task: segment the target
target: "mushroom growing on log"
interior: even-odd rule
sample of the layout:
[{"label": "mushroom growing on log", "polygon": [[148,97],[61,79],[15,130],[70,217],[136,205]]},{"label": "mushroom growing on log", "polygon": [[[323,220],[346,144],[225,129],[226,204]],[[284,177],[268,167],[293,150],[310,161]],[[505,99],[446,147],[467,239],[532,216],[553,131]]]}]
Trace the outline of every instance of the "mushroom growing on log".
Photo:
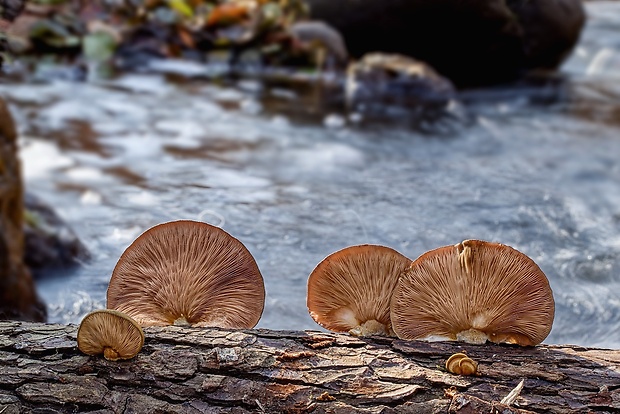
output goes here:
[{"label": "mushroom growing on log", "polygon": [[391,318],[394,331],[401,339],[458,340],[471,343],[491,342],[517,344],[524,346],[539,344],[546,338],[551,329],[554,317],[554,300],[549,283],[544,273],[529,257],[506,245],[476,240],[467,240],[454,246],[446,246],[427,252],[414,261],[408,271],[403,274],[394,292],[391,304]]},{"label": "mushroom growing on log", "polygon": [[360,245],[349,247],[329,255],[313,271],[308,279],[307,305],[311,316],[319,325],[336,332],[348,332],[358,336],[381,335],[393,335],[390,320],[390,300],[399,276],[411,264],[411,260],[391,248],[374,245]]},{"label": "mushroom growing on log", "polygon": [[459,375],[463,375],[468,376],[477,374],[478,366],[477,362],[473,360],[463,353],[457,353],[448,358],[445,365],[446,370],[452,373]]},{"label": "mushroom growing on log", "polygon": [[86,315],[83,319],[78,330],[77,337],[78,348],[87,355],[98,355],[102,354],[106,359],[114,361],[133,358],[141,349],[144,343],[144,334],[137,322],[130,317],[120,312],[107,309],[105,310],[96,310]]},{"label": "mushroom growing on log", "polygon": [[257,324],[263,311],[265,294],[263,280],[254,258],[242,243],[221,229],[202,222],[182,220],[165,223],[152,227],[137,238],[122,254],[113,272],[107,291],[107,308],[120,311],[130,316],[143,326],[187,325],[232,328],[252,328]]}]

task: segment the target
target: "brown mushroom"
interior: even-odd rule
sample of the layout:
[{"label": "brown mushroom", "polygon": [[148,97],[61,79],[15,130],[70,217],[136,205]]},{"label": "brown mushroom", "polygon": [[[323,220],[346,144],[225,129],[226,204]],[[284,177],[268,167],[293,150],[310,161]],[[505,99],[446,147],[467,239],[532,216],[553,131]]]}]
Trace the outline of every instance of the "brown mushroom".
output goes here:
[{"label": "brown mushroom", "polygon": [[470,358],[464,353],[456,353],[451,356],[446,362],[445,367],[447,371],[454,374],[468,376],[477,374],[478,367],[478,363]]},{"label": "brown mushroom", "polygon": [[554,316],[554,300],[548,280],[541,270],[529,257],[506,245],[476,240],[467,240],[458,245],[442,247],[425,253],[413,262],[409,270],[403,274],[394,292],[391,304],[391,319],[394,331],[401,339],[456,340],[480,344],[488,340],[497,343],[510,343],[525,346],[538,344],[544,340],[551,330]]},{"label": "brown mushroom", "polygon": [[374,245],[360,245],[345,248],[328,256],[311,273],[308,280],[307,305],[311,316],[318,324],[329,330],[337,332],[349,332],[357,336],[378,335],[393,335],[390,322],[390,299],[394,288],[401,273],[409,267],[411,260],[391,248]]},{"label": "brown mushroom", "polygon": [[86,315],[83,319],[78,329],[77,338],[78,348],[84,353],[90,355],[98,355],[103,354],[106,359],[113,361],[133,358],[141,349],[144,343],[144,334],[139,324],[129,316],[117,311],[107,309],[105,310],[96,310]]},{"label": "brown mushroom", "polygon": [[229,328],[252,328],[257,324],[263,311],[265,295],[263,279],[254,258],[242,243],[221,229],[202,222],[181,220],[156,225],[143,233],[122,254],[113,272],[107,292],[107,307],[121,311],[131,316],[144,326],[187,325]]}]

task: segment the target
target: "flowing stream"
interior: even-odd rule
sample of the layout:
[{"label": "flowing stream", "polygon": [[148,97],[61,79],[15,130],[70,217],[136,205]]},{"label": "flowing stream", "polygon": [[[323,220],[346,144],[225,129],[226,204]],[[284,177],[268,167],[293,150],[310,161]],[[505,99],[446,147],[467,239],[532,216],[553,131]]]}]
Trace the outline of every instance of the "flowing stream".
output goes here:
[{"label": "flowing stream", "polygon": [[309,98],[290,88],[269,88],[247,79],[222,86],[205,80],[179,81],[160,73],[124,75],[111,81],[72,82],[60,80],[38,83],[0,84],[0,93],[9,100],[21,133],[21,152],[27,189],[55,208],[89,248],[93,258],[74,271],[38,281],[39,292],[49,305],[50,322],[77,323],[86,312],[105,306],[105,293],[113,267],[121,253],[142,231],[160,222],[179,219],[201,220],[221,227],[242,241],[256,258],[265,280],[267,295],[264,314],[258,326],[276,329],[318,329],[305,308],[306,277],[326,255],[350,245],[368,243],[388,245],[413,259],[428,250],[474,237],[509,244],[533,258],[548,276],[556,299],[556,319],[547,343],[569,343],[620,348],[620,3],[611,1],[588,3],[589,23],[580,43],[560,73],[564,79],[546,87],[470,91],[464,95],[466,116],[438,134],[391,123],[362,123],[342,112],[314,112]]}]

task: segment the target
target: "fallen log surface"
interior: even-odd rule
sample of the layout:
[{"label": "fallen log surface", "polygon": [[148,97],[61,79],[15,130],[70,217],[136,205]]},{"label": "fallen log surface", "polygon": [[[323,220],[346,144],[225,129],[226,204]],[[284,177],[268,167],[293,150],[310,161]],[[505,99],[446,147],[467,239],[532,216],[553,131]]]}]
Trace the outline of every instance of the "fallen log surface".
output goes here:
[{"label": "fallen log surface", "polygon": [[[428,343],[385,338],[365,338],[311,331],[229,330],[173,327],[145,329],[146,341],[142,352],[132,360],[115,362],[82,354],[76,344],[76,326],[0,321],[0,413],[36,412],[147,413],[306,413],[529,413],[620,412],[620,351],[569,346],[542,346],[531,348],[491,345],[478,346],[444,342]],[[455,352],[463,352],[479,363],[479,375],[471,377],[459,376],[447,372],[444,367],[447,358]],[[510,405],[500,403],[522,380],[523,388]]]}]

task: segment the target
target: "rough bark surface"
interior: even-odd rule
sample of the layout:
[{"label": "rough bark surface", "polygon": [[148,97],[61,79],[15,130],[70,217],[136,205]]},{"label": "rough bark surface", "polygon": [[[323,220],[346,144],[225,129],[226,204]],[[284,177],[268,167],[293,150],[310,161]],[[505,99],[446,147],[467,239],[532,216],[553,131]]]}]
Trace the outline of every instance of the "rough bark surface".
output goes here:
[{"label": "rough bark surface", "polygon": [[31,276],[23,261],[24,251],[23,220],[24,209],[23,198],[23,186],[21,178],[21,170],[17,152],[17,136],[14,122],[4,101],[0,97],[0,318],[41,321],[46,319],[46,312],[45,307],[36,295]]},{"label": "rough bark surface", "polygon": [[[528,413],[618,412],[620,408],[620,351],[566,346],[542,346],[531,348],[492,345],[476,346],[451,343],[426,343],[384,338],[363,339],[330,333],[257,330],[241,331],[174,327],[145,329],[146,343],[141,353],[130,361],[114,362],[81,354],[76,347],[76,326],[7,322],[0,325],[0,413],[7,414],[20,412],[165,413],[244,413],[253,412],[284,413]],[[479,375],[474,377],[455,376],[442,368],[450,354],[463,351],[479,363]],[[499,404],[522,379],[525,387],[510,406]]]}]

